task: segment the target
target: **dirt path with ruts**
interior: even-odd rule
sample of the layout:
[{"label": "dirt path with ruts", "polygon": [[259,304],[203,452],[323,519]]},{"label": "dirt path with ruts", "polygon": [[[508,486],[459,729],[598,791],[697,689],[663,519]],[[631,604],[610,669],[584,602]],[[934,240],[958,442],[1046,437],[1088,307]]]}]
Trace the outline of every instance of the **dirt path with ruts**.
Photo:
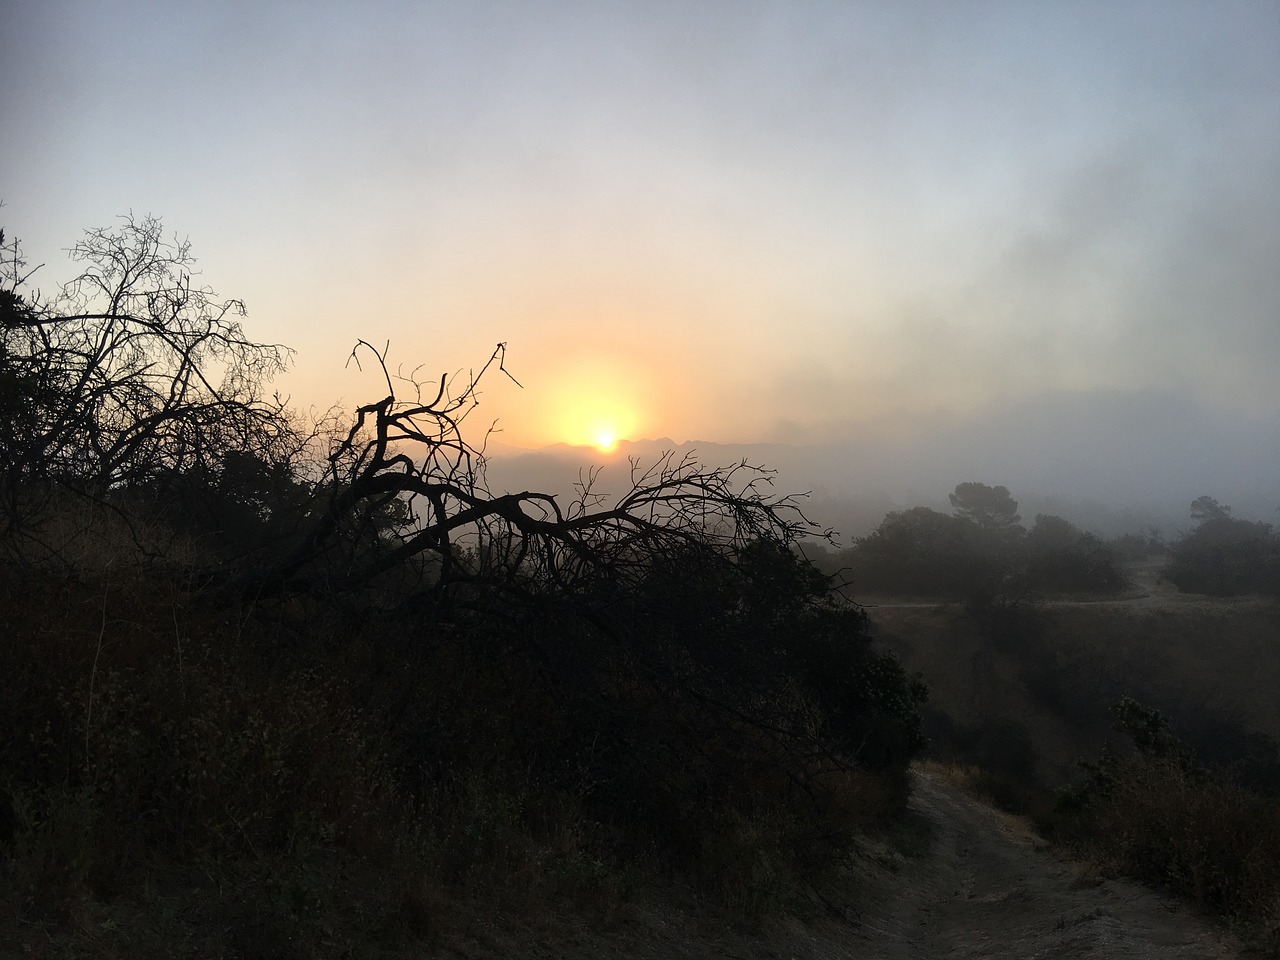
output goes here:
[{"label": "dirt path with ruts", "polygon": [[889,884],[870,880],[870,902],[864,905],[858,946],[844,956],[881,958],[885,960],[975,958],[1109,958],[1210,960],[1238,955],[1226,937],[1170,900],[1132,883],[1083,877],[1081,868],[1059,858],[1027,830],[930,773],[918,773],[910,813],[914,828],[928,838],[924,852],[907,858]]}]

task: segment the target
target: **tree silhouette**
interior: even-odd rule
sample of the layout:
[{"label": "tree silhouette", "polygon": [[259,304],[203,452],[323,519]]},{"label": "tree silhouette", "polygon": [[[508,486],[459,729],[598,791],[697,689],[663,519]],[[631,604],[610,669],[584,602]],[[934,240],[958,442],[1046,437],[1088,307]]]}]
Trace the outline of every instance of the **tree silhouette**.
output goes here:
[{"label": "tree silhouette", "polygon": [[17,242],[0,245],[0,404],[6,413],[20,412],[21,430],[8,430],[0,457],[0,488],[8,502],[10,526],[22,519],[16,496],[56,488],[99,498],[149,486],[158,476],[200,470],[215,472],[230,451],[248,452],[274,462],[286,456],[297,439],[280,397],[264,395],[270,380],[285,368],[291,352],[282,346],[248,340],[240,324],[245,308],[239,300],[219,300],[210,288],[195,283],[189,242],[165,239],[160,219],[129,215],[117,227],[91,229],[69,252],[82,271],[47,301],[20,293],[31,277]]},{"label": "tree silhouette", "polygon": [[977,482],[965,482],[959,484],[949,496],[949,500],[957,516],[972,521],[984,530],[1001,533],[1017,531],[1020,520],[1018,505],[1005,486],[990,486]]},{"label": "tree silhouette", "polygon": [[[356,586],[425,554],[432,558],[437,590],[458,584],[482,582],[507,590],[578,591],[604,577],[616,586],[635,586],[659,558],[696,555],[715,563],[754,540],[767,539],[790,545],[802,535],[824,534],[804,516],[795,496],[773,496],[771,472],[744,462],[710,469],[689,456],[664,455],[648,466],[633,460],[627,488],[611,499],[595,489],[597,474],[585,478],[571,504],[544,492],[493,493],[487,486],[484,451],[464,438],[461,423],[476,405],[480,381],[490,370],[504,373],[505,344],[499,344],[480,372],[455,380],[445,375],[431,385],[389,370],[386,351],[359,340],[351,357],[374,362],[388,391],[383,399],[359,407],[346,434],[333,440],[322,484],[323,505],[296,549],[268,574],[269,589],[283,589],[290,579],[313,572]],[[379,539],[372,531],[391,509],[405,520],[392,537]]]},{"label": "tree silhouette", "polygon": [[1190,517],[1198,523],[1230,519],[1232,511],[1231,507],[1222,505],[1214,498],[1207,495],[1202,495],[1193,501],[1190,508]]},{"label": "tree silhouette", "polygon": [[854,582],[859,589],[903,594],[964,595],[973,588],[975,580],[985,576],[986,560],[980,549],[978,532],[970,522],[923,506],[890,513],[872,533],[860,539],[846,555]]}]

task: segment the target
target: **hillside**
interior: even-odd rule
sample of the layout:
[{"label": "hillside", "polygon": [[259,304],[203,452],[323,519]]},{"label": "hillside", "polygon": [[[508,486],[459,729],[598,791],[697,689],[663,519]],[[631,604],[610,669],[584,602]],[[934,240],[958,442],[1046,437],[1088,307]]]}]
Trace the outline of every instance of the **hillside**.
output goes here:
[{"label": "hillside", "polygon": [[[572,915],[529,908],[518,912],[476,909],[465,919],[415,937],[370,923],[369,905],[358,900],[340,904],[322,920],[331,933],[318,953],[297,953],[290,942],[269,936],[254,943],[247,929],[229,956],[338,956],[364,958],[436,957],[463,960],[631,958],[635,960],[739,960],[869,958],[904,960],[979,957],[1023,960],[1030,957],[1222,960],[1239,955],[1235,943],[1176,904],[1131,883],[1103,878],[1087,867],[1058,857],[1022,822],[973,799],[930,767],[914,772],[914,793],[906,818],[887,835],[862,841],[841,890],[830,903],[841,919],[816,907],[772,918],[760,926],[740,926],[677,887],[650,893],[615,910]],[[227,942],[227,909],[214,889],[168,898],[169,927],[120,903],[73,931],[10,923],[0,925],[0,958],[160,956],[209,956]]]},{"label": "hillside", "polygon": [[1275,705],[1275,690],[1280,688],[1280,603],[1261,597],[1220,598],[1180,593],[1160,576],[1157,561],[1128,565],[1129,589],[1118,595],[1050,596],[1036,603],[1024,637],[993,644],[958,603],[870,597],[863,600],[883,642],[928,683],[936,740],[940,713],[957,724],[970,726],[1009,719],[1026,728],[1043,764],[1039,773],[1053,780],[1075,775],[1077,757],[1095,755],[1105,741],[1114,737],[1106,711],[1119,695],[1130,695],[1170,715],[1184,735],[1196,737],[1195,728],[1208,727],[1246,737],[1261,735],[1280,740],[1280,712]]},{"label": "hillside", "polygon": [[928,766],[914,772],[915,790],[907,818],[889,837],[864,844],[845,893],[850,898],[835,905],[848,919],[790,917],[757,930],[734,929],[703,913],[688,912],[669,902],[638,909],[606,926],[505,926],[499,921],[441,939],[431,955],[467,960],[495,960],[505,957],[570,958],[611,957],[641,960],[708,960],[712,958],[822,960],[845,958],[904,960],[975,957],[1021,960],[1033,957],[1216,960],[1238,956],[1235,942],[1170,901],[1129,882],[1102,878],[1086,866],[1057,857],[1021,820],[1001,814],[964,792]]}]

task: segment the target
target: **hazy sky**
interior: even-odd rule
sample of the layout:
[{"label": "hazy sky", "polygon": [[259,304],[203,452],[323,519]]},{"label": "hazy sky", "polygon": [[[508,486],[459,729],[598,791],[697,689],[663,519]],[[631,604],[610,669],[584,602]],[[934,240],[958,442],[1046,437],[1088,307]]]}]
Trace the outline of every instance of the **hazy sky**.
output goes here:
[{"label": "hazy sky", "polygon": [[[1280,6],[1275,2],[1152,2],[640,2],[162,3],[46,0],[6,4],[0,36],[1,224],[24,240],[46,286],[67,275],[64,247],[121,212],[154,213],[192,242],[208,284],[249,304],[249,333],[297,347],[296,369],[282,384],[302,404],[371,400],[378,385],[342,368],[355,337],[391,343],[392,359],[436,373],[482,364],[499,339],[524,389],[493,379],[481,409],[517,444],[586,440],[598,425],[632,436],[813,443],[872,436],[891,442],[1050,406],[1083,438],[1107,409],[1171,409],[1171,416],[1248,425],[1274,440],[1280,413]],[[1261,463],[1280,470],[1280,450],[1261,451]]]}]

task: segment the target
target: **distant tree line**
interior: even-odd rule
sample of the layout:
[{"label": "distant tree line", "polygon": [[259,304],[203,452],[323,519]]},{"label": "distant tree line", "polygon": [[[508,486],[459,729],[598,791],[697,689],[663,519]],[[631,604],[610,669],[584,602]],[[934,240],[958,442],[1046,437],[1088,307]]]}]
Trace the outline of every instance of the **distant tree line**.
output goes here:
[{"label": "distant tree line", "polygon": [[1006,487],[967,482],[959,484],[949,497],[955,513],[947,514],[924,506],[889,513],[872,533],[857,540],[850,548],[825,561],[830,566],[844,569],[858,592],[968,599],[1003,592],[1114,592],[1125,585],[1113,547],[1060,517],[1040,513],[1029,531],[1022,525],[1017,503]]},{"label": "distant tree line", "polygon": [[1207,495],[1197,498],[1190,507],[1194,528],[1167,545],[1155,531],[1128,534],[1106,541],[1059,516],[1038,514],[1029,530],[1022,525],[1017,503],[1006,487],[967,482],[959,484],[949,497],[954,511],[950,514],[922,506],[888,513],[876,529],[840,552],[816,551],[818,562],[829,571],[843,570],[859,593],[965,599],[1009,592],[1037,595],[1052,593],[1113,593],[1125,588],[1124,562],[1164,557],[1162,575],[1183,591],[1220,595],[1280,592],[1280,537],[1271,524],[1235,519],[1228,508]]},{"label": "distant tree line", "polygon": [[1232,509],[1206,494],[1192,502],[1190,514],[1196,526],[1170,546],[1165,576],[1183,591],[1223,596],[1257,593],[1280,594],[1280,534],[1268,523],[1246,521],[1232,517]]}]

